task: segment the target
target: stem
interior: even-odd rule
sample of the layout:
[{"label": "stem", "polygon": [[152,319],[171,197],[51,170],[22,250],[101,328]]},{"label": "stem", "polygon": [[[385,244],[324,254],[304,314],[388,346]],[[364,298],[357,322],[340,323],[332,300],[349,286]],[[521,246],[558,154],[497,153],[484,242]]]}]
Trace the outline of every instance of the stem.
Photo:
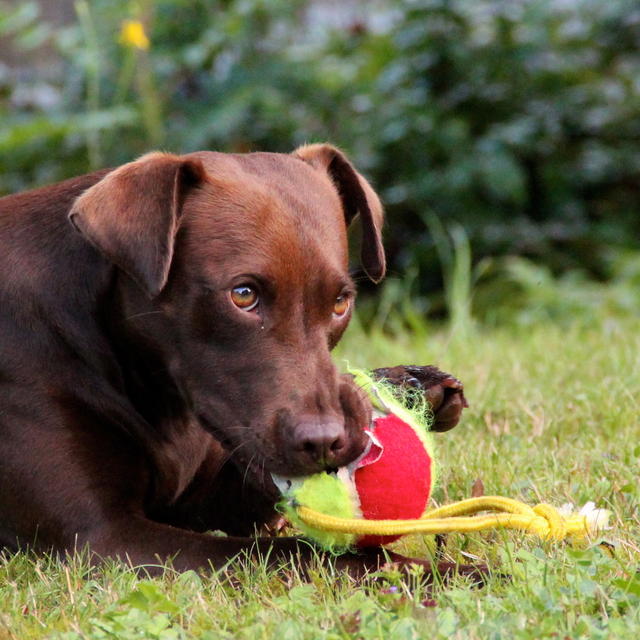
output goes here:
[{"label": "stem", "polygon": [[[87,77],[87,108],[90,113],[96,113],[100,107],[100,59],[98,38],[88,2],[84,0],[76,0],[75,7],[86,45],[87,55],[86,73]],[[102,166],[102,158],[100,136],[99,130],[93,130],[89,129],[86,134],[89,163],[93,170]]]},{"label": "stem", "polygon": [[135,52],[128,47],[124,54],[124,58],[121,70],[118,77],[114,94],[113,105],[118,106],[124,103],[131,85],[135,70],[136,64],[136,59]]},{"label": "stem", "polygon": [[[142,102],[143,120],[150,146],[157,148],[163,144],[166,134],[162,114],[162,102],[156,87],[149,51],[137,51],[138,62],[137,69],[137,83]],[[145,26],[148,34],[150,33],[155,11],[155,0],[138,0],[140,18]]]},{"label": "stem", "polygon": [[137,81],[142,103],[143,120],[149,142],[153,147],[157,147],[161,146],[165,138],[165,130],[162,118],[162,107],[160,98],[156,89],[149,57],[147,52],[138,51]]}]

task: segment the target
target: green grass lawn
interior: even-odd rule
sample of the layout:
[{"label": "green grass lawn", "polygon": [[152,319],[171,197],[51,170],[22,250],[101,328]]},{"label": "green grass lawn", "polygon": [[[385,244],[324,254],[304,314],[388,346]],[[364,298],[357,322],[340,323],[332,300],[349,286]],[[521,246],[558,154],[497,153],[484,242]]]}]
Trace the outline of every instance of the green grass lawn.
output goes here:
[{"label": "green grass lawn", "polygon": [[[91,571],[79,557],[66,564],[23,556],[5,556],[0,563],[0,638],[259,638],[283,640],[309,638],[640,638],[640,554],[638,470],[640,466],[640,323],[608,319],[591,326],[541,325],[519,329],[473,329],[451,338],[447,333],[422,329],[393,340],[376,331],[366,334],[355,324],[336,356],[360,367],[431,362],[463,379],[471,406],[455,431],[437,436],[442,477],[434,499],[440,503],[468,497],[474,482],[480,478],[486,494],[499,494],[527,501],[584,504],[588,499],[613,511],[612,526],[603,536],[613,547],[597,544],[580,550],[564,544],[548,544],[514,532],[448,536],[444,555],[464,563],[476,556],[512,578],[509,582],[493,577],[484,589],[471,589],[462,579],[426,595],[417,579],[404,583],[391,572],[375,583],[359,586],[327,569],[317,569],[308,583],[300,579],[294,567],[275,575],[252,563],[240,565],[233,584],[215,577],[167,572],[163,579],[145,580],[118,564]],[[398,543],[401,552],[429,556],[430,541],[412,537]]]}]

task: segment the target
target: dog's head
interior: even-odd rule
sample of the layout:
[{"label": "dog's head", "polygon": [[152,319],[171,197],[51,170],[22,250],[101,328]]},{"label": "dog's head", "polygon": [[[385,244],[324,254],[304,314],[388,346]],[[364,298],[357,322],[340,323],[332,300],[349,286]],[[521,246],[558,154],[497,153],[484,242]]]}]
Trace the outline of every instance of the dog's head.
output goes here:
[{"label": "dog's head", "polygon": [[266,154],[231,155],[205,152],[181,156],[153,153],[111,172],[77,199],[69,216],[75,226],[118,269],[121,319],[129,332],[168,369],[174,383],[201,421],[244,464],[281,474],[296,475],[347,464],[362,452],[370,405],[347,378],[338,374],[328,354],[345,330],[353,310],[355,288],[348,271],[347,228],[358,213],[362,222],[362,267],[371,279],[379,282],[386,269],[381,241],[382,207],[373,190],[339,150],[328,145],[304,146],[290,155]]}]

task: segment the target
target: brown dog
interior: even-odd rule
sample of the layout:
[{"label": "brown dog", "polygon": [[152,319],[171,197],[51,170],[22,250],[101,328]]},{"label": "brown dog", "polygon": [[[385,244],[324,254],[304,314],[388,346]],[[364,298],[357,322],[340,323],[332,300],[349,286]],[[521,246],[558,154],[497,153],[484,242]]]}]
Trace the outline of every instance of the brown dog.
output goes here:
[{"label": "brown dog", "polygon": [[[150,564],[173,556],[176,568],[217,567],[253,544],[279,558],[295,553],[308,554],[308,548],[289,538],[242,539],[274,518],[275,491],[269,474],[296,475],[345,465],[361,453],[370,408],[348,378],[337,373],[329,354],[349,323],[355,292],[348,270],[347,227],[358,213],[362,224],[362,266],[371,279],[378,282],[386,271],[381,239],[382,208],[374,191],[336,148],[313,144],[290,154],[229,155],[207,152],[178,156],[155,152],[114,170],[102,171],[0,200],[0,545],[65,552],[87,544],[98,556],[125,557],[135,564]],[[429,390],[443,429],[456,424],[464,401],[460,384],[434,369],[417,382]],[[378,564],[378,555],[347,556],[342,563],[359,571]],[[415,371],[392,370],[397,383],[415,384]],[[232,537],[212,537],[201,533],[220,528]]]}]

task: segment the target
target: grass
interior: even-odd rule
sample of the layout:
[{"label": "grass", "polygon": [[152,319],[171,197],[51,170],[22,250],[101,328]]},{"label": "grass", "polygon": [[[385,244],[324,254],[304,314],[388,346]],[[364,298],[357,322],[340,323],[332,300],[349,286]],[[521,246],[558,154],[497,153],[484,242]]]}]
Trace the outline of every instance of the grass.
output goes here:
[{"label": "grass", "polygon": [[[562,327],[548,323],[522,329],[515,327],[486,330],[471,326],[463,338],[424,327],[391,339],[378,330],[365,332],[355,323],[336,356],[355,365],[377,366],[401,363],[434,363],[464,379],[471,405],[459,427],[437,437],[442,479],[434,500],[444,502],[468,497],[475,480],[480,479],[487,494],[507,495],[533,503],[544,500],[558,505],[568,501],[580,505],[591,499],[613,511],[613,528],[604,534],[609,544],[576,549],[563,544],[546,544],[516,533],[452,535],[446,540],[445,555],[464,562],[478,556],[500,571],[512,574],[511,582],[493,578],[483,590],[470,589],[463,579],[427,595],[415,580],[406,585],[391,571],[379,583],[359,587],[328,569],[319,568],[306,583],[293,567],[278,575],[265,571],[261,564],[240,563],[234,583],[215,577],[168,572],[163,579],[145,579],[116,564],[90,571],[80,555],[66,563],[23,555],[5,556],[0,563],[0,639],[60,638],[260,638],[280,640],[314,638],[640,638],[640,555],[638,470],[640,463],[640,428],[638,424],[640,389],[640,327],[638,321],[606,319],[588,326],[577,321]],[[429,555],[430,545],[417,537],[397,543],[408,554]]]}]

